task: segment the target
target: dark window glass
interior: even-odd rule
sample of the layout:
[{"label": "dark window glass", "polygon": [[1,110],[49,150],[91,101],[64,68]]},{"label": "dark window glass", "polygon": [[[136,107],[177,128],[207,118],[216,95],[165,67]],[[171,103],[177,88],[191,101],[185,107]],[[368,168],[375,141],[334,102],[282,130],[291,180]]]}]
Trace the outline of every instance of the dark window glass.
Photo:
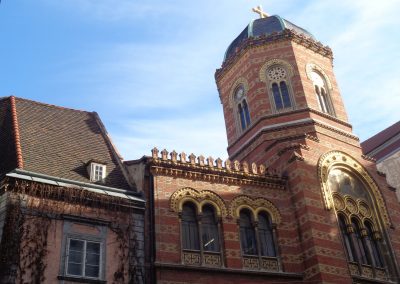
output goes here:
[{"label": "dark window glass", "polygon": [[243,100],[243,109],[245,116],[246,123],[246,127],[248,127],[250,124],[250,116],[247,103],[246,100]]},{"label": "dark window glass", "polygon": [[278,109],[278,110],[283,108],[283,104],[279,88],[277,83],[273,83],[272,86],[272,90],[275,103],[276,109]]},{"label": "dark window glass", "polygon": [[246,127],[246,124],[244,111],[241,104],[238,105],[238,110],[240,118],[240,121],[242,129],[243,131]]},{"label": "dark window glass", "polygon": [[218,229],[218,225],[213,206],[207,205],[203,207],[202,213],[202,240],[203,250],[206,251],[220,252],[219,236]]},{"label": "dark window glass", "polygon": [[289,94],[287,86],[285,82],[283,81],[281,82],[280,83],[280,88],[283,101],[283,105],[285,108],[290,107],[291,107],[291,103]]},{"label": "dark window glass", "polygon": [[183,245],[183,249],[199,250],[200,249],[199,240],[199,235],[197,222],[196,215],[196,210],[192,203],[186,203],[183,205],[182,212],[182,231]]},{"label": "dark window glass", "polygon": [[67,274],[79,276],[83,276],[84,251],[84,242],[85,241],[69,239],[68,263],[67,270]]},{"label": "dark window glass", "polygon": [[251,215],[251,211],[245,209],[240,211],[240,234],[242,249],[244,254],[247,255],[257,255],[257,246],[255,232],[252,222]]},{"label": "dark window glass", "polygon": [[354,231],[353,237],[354,241],[354,245],[358,261],[359,262],[361,262],[363,264],[370,264],[368,259],[367,256],[367,251],[364,243],[362,239],[359,226],[357,221],[353,219],[352,222],[352,224]]},{"label": "dark window glass", "polygon": [[260,246],[261,254],[262,256],[266,256],[275,257],[276,255],[273,236],[272,225],[269,215],[268,215],[264,212],[263,212],[259,214],[258,218],[259,224],[258,222],[258,227]]},{"label": "dark window glass", "polygon": [[364,225],[366,226],[367,234],[366,238],[365,238],[367,246],[371,252],[372,256],[372,261],[374,266],[379,267],[383,267],[383,263],[382,258],[377,240],[374,240],[373,237],[373,232],[372,227],[368,222]]},{"label": "dark window glass", "polygon": [[322,87],[321,92],[321,99],[323,106],[322,104],[322,108],[323,112],[328,113],[329,113],[328,106],[327,96],[325,91]]},{"label": "dark window glass", "polygon": [[353,246],[350,238],[348,233],[347,232],[346,225],[343,217],[340,214],[339,219],[339,223],[342,236],[347,254],[349,258],[349,261],[354,262],[356,262],[356,260]]}]

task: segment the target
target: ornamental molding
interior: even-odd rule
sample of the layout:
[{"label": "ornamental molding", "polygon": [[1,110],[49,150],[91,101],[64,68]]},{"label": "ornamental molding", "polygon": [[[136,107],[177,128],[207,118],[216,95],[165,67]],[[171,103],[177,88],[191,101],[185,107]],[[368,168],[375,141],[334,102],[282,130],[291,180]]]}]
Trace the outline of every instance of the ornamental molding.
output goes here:
[{"label": "ornamental molding", "polygon": [[307,78],[310,80],[312,80],[312,74],[311,74],[313,71],[319,73],[324,79],[327,85],[329,90],[332,90],[333,88],[332,84],[328,76],[322,68],[316,64],[312,63],[307,63],[305,68],[306,70]]},{"label": "ornamental molding", "polygon": [[284,60],[278,59],[273,59],[264,63],[261,68],[259,72],[259,77],[262,82],[266,83],[269,81],[267,72],[271,67],[278,66],[283,66],[286,71],[287,71],[288,75],[289,76],[286,77],[291,78],[294,74],[293,66],[291,64]]},{"label": "ornamental molding", "polygon": [[247,50],[253,48],[257,48],[277,42],[287,40],[292,41],[309,49],[319,54],[332,60],[333,56],[332,50],[328,46],[324,46],[321,42],[317,42],[316,40],[304,36],[291,29],[286,29],[281,32],[268,35],[264,35],[259,37],[253,38],[249,38],[244,41],[238,46],[237,51],[224,61],[221,67],[216,71],[215,76],[217,81],[221,79],[233,66],[241,57]]},{"label": "ornamental molding", "polygon": [[251,163],[227,160],[224,162],[219,158],[215,159],[211,157],[206,158],[201,155],[197,157],[193,154],[188,156],[183,152],[180,154],[174,151],[170,153],[166,150],[161,151],[161,158],[159,155],[159,150],[155,147],[152,151],[152,158],[149,160],[150,172],[156,175],[163,175],[195,180],[201,180],[209,182],[213,182],[222,184],[249,185],[263,186],[276,189],[285,189],[286,178],[277,176],[276,173],[272,173],[262,164]]},{"label": "ornamental molding", "polygon": [[243,77],[239,77],[232,86],[230,91],[229,102],[230,106],[233,108],[235,105],[235,100],[234,98],[236,89],[241,85],[243,86],[244,90],[244,98],[247,98],[247,94],[249,90],[249,84],[247,80]]},{"label": "ornamental molding", "polygon": [[336,168],[345,169],[358,176],[365,186],[365,187],[369,192],[372,198],[376,203],[377,211],[381,216],[386,226],[390,228],[391,224],[387,210],[383,197],[376,183],[364,167],[359,162],[349,155],[340,151],[331,151],[320,157],[318,165],[318,174],[324,200],[325,208],[329,210],[335,207],[333,194],[328,185],[328,176],[331,170]]},{"label": "ornamental molding", "polygon": [[264,198],[256,198],[254,199],[245,195],[241,195],[236,197],[230,202],[229,209],[229,215],[234,218],[239,218],[240,210],[246,208],[250,210],[253,214],[253,220],[258,221],[258,214],[263,211],[265,211],[271,216],[272,224],[280,224],[282,218],[277,208],[273,203],[268,200]]},{"label": "ornamental molding", "polygon": [[178,213],[182,212],[182,207],[185,202],[189,201],[195,204],[197,208],[197,213],[200,214],[202,213],[202,209],[205,204],[211,204],[216,210],[218,216],[227,217],[227,211],[225,203],[221,197],[215,193],[209,190],[205,190],[199,191],[195,189],[189,187],[185,187],[176,191],[171,195],[170,200],[170,206],[171,210]]}]

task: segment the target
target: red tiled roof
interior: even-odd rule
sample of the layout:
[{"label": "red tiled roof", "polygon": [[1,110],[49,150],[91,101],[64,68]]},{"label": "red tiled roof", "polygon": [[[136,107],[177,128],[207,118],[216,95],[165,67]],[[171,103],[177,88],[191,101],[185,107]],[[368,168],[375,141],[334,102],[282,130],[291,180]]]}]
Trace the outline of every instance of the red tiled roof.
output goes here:
[{"label": "red tiled roof", "polygon": [[[0,162],[0,173],[5,173],[17,167],[23,168],[25,170],[52,176],[84,182],[91,182],[85,165],[91,160],[105,161],[107,168],[107,175],[104,185],[124,189],[129,189],[129,185],[123,174],[117,154],[105,132],[102,128],[102,124],[96,113],[70,109],[19,98],[1,98],[0,103],[0,148],[2,155],[6,162]],[[11,151],[6,155],[5,150]]]},{"label": "red tiled roof", "polygon": [[392,138],[396,135],[400,133],[400,121],[396,123],[387,128],[373,136],[361,143],[361,146],[363,150],[364,154],[368,155],[369,153],[386,142]]}]

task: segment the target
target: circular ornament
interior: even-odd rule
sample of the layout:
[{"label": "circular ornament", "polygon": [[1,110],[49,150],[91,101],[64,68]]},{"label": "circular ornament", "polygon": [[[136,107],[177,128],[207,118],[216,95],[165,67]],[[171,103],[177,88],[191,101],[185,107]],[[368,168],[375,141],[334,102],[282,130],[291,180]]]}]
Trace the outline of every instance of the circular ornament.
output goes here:
[{"label": "circular ornament", "polygon": [[280,80],[286,78],[286,73],[285,69],[279,66],[274,66],[276,67],[272,67],[267,70],[267,75],[269,80]]},{"label": "circular ornament", "polygon": [[346,206],[347,210],[351,213],[356,213],[357,211],[357,206],[355,202],[353,200],[349,199],[347,200],[346,201]]},{"label": "circular ornament", "polygon": [[334,205],[337,211],[338,210],[343,210],[345,207],[344,201],[339,197],[338,196],[334,196],[333,199]]},{"label": "circular ornament", "polygon": [[235,99],[236,101],[240,101],[244,96],[244,90],[243,86],[239,86],[241,87],[238,87],[235,93]]},{"label": "circular ornament", "polygon": [[359,212],[365,217],[369,217],[371,216],[371,212],[367,205],[362,203],[360,204],[359,205]]}]

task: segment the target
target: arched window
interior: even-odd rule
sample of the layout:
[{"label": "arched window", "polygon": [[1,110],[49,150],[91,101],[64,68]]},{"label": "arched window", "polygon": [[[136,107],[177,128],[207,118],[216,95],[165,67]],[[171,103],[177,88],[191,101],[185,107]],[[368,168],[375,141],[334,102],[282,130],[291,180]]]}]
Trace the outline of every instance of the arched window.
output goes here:
[{"label": "arched window", "polygon": [[372,227],[370,223],[369,222],[365,222],[365,226],[367,234],[366,238],[365,238],[367,246],[369,249],[371,253],[372,257],[373,266],[379,267],[383,267],[383,261],[378,242],[379,241],[374,238]]},{"label": "arched window", "polygon": [[258,214],[258,230],[260,246],[260,252],[262,256],[276,257],[275,243],[274,240],[272,224],[269,214],[265,213],[266,212],[262,212]]},{"label": "arched window", "polygon": [[347,231],[346,221],[345,223],[344,218],[342,215],[340,215],[338,216],[340,229],[347,255],[349,259],[349,261],[354,262],[356,262],[355,254],[351,239]]},{"label": "arched window", "polygon": [[255,230],[253,225],[252,214],[248,209],[242,209],[240,212],[240,235],[242,250],[244,255],[256,255],[258,254],[256,237]]},{"label": "arched window", "polygon": [[[337,168],[334,168],[329,171],[328,180],[328,186],[332,193],[333,202],[338,218],[338,223],[342,237],[344,250],[346,251],[349,262],[350,273],[354,276],[361,276],[377,279],[387,279],[391,277],[391,258],[381,253],[381,247],[388,251],[390,250],[385,243],[380,241],[382,232],[373,230],[379,227],[379,217],[375,215],[377,213],[374,209],[375,200],[366,185],[359,176],[348,171]],[[346,223],[346,220],[350,220],[350,224]]]},{"label": "arched window", "polygon": [[219,237],[218,224],[214,208],[210,205],[206,205],[203,207],[202,214],[201,226],[202,230],[202,247],[204,251],[216,252],[220,252],[220,244]]},{"label": "arched window", "polygon": [[245,94],[245,91],[243,85],[239,85],[236,89],[234,95],[234,99],[237,106],[237,114],[236,116],[239,121],[240,126],[241,130],[242,131],[249,127],[250,123],[251,123],[249,109]]},{"label": "arched window", "polygon": [[359,263],[366,264],[370,264],[368,253],[365,243],[362,238],[360,227],[358,222],[354,219],[352,219],[352,225],[354,233],[353,236],[353,241],[357,259]]},{"label": "arched window", "polygon": [[183,205],[182,212],[182,243],[183,249],[192,250],[200,250],[199,235],[198,225],[197,220],[196,208],[191,202],[187,202]]},{"label": "arched window", "polygon": [[287,81],[287,73],[284,67],[277,65],[269,67],[266,73],[271,87],[273,101],[276,111],[279,111],[287,109],[291,109],[293,105]]},{"label": "arched window", "polygon": [[333,107],[330,100],[327,85],[325,79],[317,72],[312,70],[311,74],[311,78],[313,82],[314,86],[315,92],[320,110],[325,113],[332,115],[334,115],[334,112]]}]

